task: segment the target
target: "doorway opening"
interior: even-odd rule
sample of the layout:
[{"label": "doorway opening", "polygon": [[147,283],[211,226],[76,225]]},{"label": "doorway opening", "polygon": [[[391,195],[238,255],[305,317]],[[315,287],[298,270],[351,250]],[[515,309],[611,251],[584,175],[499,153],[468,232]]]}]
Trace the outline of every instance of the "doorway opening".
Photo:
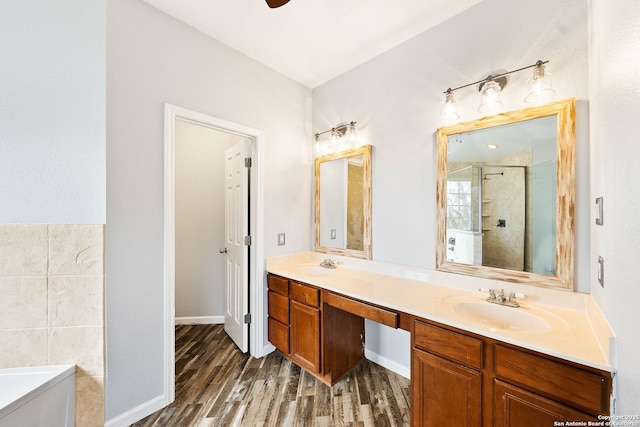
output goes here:
[{"label": "doorway opening", "polygon": [[247,227],[251,236],[246,240],[248,249],[247,256],[249,260],[244,268],[248,281],[248,286],[245,292],[248,296],[248,304],[246,318],[249,322],[247,342],[251,355],[255,357],[262,357],[266,352],[264,345],[264,307],[265,295],[263,283],[263,214],[264,204],[262,179],[263,171],[261,154],[263,139],[261,131],[169,104],[165,104],[164,135],[164,293],[165,297],[164,314],[165,350],[165,396],[167,405],[175,400],[175,349],[176,299],[176,124],[189,123],[218,131],[233,137],[238,137],[246,141],[248,157],[250,157],[250,172],[247,176],[247,186],[252,189],[246,200],[248,216]]}]

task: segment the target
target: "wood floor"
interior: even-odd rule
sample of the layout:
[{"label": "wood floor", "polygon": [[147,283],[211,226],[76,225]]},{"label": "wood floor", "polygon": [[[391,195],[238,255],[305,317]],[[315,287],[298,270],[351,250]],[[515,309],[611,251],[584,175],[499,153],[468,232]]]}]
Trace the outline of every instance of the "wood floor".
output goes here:
[{"label": "wood floor", "polygon": [[173,404],[132,425],[132,427],[173,426],[187,427],[230,426],[319,426],[409,426],[409,380],[367,360],[363,361],[344,378],[332,387],[327,386],[276,352],[259,360],[241,353],[225,333],[222,325],[178,325],[176,329],[176,398]]}]

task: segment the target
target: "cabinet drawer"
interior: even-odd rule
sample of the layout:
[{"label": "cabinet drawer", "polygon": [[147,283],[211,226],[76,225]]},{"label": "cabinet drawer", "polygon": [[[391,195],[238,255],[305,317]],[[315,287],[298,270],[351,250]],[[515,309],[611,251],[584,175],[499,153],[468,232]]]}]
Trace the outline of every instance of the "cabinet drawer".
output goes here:
[{"label": "cabinet drawer", "polygon": [[325,296],[324,303],[330,305],[339,309],[356,315],[394,328],[398,328],[398,317],[397,313],[360,301],[329,292]]},{"label": "cabinet drawer", "polygon": [[524,386],[530,389],[562,401],[568,402],[577,407],[595,414],[604,414],[609,412],[608,399],[609,379],[598,373],[586,370],[533,354],[502,346],[496,345],[496,375]]},{"label": "cabinet drawer", "polygon": [[414,346],[449,359],[477,369],[482,369],[483,365],[483,341],[478,339],[421,322],[415,321]]},{"label": "cabinet drawer", "polygon": [[268,288],[273,291],[284,296],[288,296],[289,287],[289,283],[288,279],[270,274],[267,276]]},{"label": "cabinet drawer", "polygon": [[268,340],[279,350],[283,353],[287,355],[289,354],[289,327],[286,325],[281,323],[273,318],[269,317],[268,320]]},{"label": "cabinet drawer", "polygon": [[320,294],[319,290],[310,286],[300,283],[292,281],[290,289],[290,296],[292,300],[314,307],[319,308]]},{"label": "cabinet drawer", "polygon": [[273,318],[287,325],[289,324],[289,301],[288,297],[278,294],[273,291],[269,290],[268,293],[268,315]]}]

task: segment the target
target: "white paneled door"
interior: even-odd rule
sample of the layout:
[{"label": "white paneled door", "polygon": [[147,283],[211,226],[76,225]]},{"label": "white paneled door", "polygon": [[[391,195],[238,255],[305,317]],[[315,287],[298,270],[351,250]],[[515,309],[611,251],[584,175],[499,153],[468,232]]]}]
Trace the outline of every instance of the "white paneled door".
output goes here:
[{"label": "white paneled door", "polygon": [[249,324],[245,321],[249,311],[248,278],[248,259],[250,239],[249,232],[249,184],[250,164],[245,159],[249,159],[250,147],[250,141],[246,138],[226,151],[225,156],[225,242],[226,249],[225,276],[225,330],[243,353],[248,351]]}]

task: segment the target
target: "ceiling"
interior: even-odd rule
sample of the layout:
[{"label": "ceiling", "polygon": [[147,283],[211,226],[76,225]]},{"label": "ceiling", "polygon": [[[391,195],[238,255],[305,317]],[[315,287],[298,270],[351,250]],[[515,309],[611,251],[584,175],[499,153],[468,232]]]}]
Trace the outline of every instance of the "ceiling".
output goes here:
[{"label": "ceiling", "polygon": [[360,64],[442,22],[481,1],[480,0],[293,0],[278,9],[270,9],[264,0],[142,0],[210,36],[310,88],[314,88]]}]

